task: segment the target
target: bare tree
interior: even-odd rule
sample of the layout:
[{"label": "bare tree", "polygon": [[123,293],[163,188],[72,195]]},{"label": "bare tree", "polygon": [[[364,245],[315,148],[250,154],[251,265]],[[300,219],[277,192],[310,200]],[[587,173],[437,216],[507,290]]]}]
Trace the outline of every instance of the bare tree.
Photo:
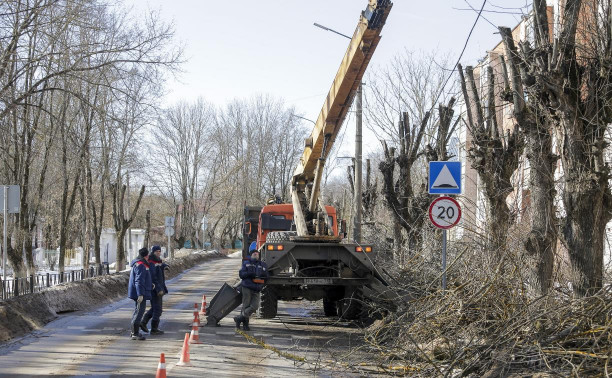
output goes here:
[{"label": "bare tree", "polygon": [[[612,53],[612,23],[610,2],[584,2],[577,0],[568,0],[561,9],[559,31],[553,37],[548,30],[552,22],[548,17],[546,2],[542,0],[535,0],[533,21],[534,43],[522,41],[517,48],[509,28],[499,28],[509,57],[511,76],[513,81],[515,116],[528,109],[532,115],[533,143],[537,140],[539,149],[546,151],[543,162],[547,166],[556,159],[549,151],[548,135],[557,135],[563,173],[561,177],[563,213],[559,220],[561,241],[569,254],[573,272],[572,282],[575,292],[580,295],[590,293],[602,287],[605,225],[612,217],[612,200],[609,181],[610,177],[608,166],[604,163],[605,131],[612,120],[610,105],[612,70],[608,62]],[[551,196],[555,189],[552,185],[545,188],[544,195]],[[542,210],[541,217],[550,214]]]},{"label": "bare tree", "polygon": [[215,126],[215,112],[212,106],[201,99],[193,104],[180,103],[165,111],[164,115],[160,117],[153,128],[153,157],[157,174],[151,175],[158,188],[174,201],[174,205],[178,210],[180,223],[174,238],[179,246],[183,246],[188,239],[192,246],[196,244],[196,230],[199,226],[204,210],[200,198],[201,192],[200,185],[205,185],[208,174],[215,169],[210,164],[215,161],[210,136]]},{"label": "bare tree", "polygon": [[[429,195],[424,184],[415,187],[412,181],[412,174],[413,166],[421,156],[425,156],[426,161],[448,160],[447,145],[458,121],[453,122],[453,107],[456,99],[452,98],[447,106],[439,105],[439,120],[437,136],[435,145],[428,145],[423,148],[421,143],[430,117],[428,112],[418,126],[412,125],[408,118],[408,113],[404,113],[398,129],[401,143],[399,151],[394,147],[390,147],[383,141],[385,159],[380,163],[379,168],[383,177],[383,186],[382,191],[389,209],[392,213],[395,221],[402,227],[407,234],[408,247],[410,251],[417,251],[421,246],[423,228],[425,224],[427,209],[433,197]],[[396,165],[398,170],[397,180],[395,176]]]},{"label": "bare tree", "polygon": [[[382,143],[384,156],[378,167],[382,175],[382,191],[387,207],[397,225],[395,237],[398,251],[403,238],[401,231],[403,229],[407,237],[409,251],[414,251],[421,247],[421,239],[427,207],[431,201],[425,186],[427,160],[448,160],[447,146],[459,119],[453,119],[455,100],[451,99],[447,105],[440,105],[437,112],[432,112],[441,94],[447,75],[440,67],[445,65],[446,59],[433,54],[420,54],[407,51],[396,56],[387,66],[375,70],[368,80],[367,104],[365,114],[368,127],[374,132]],[[431,60],[440,61],[438,65],[431,64]]]},{"label": "bare tree", "polygon": [[[87,171],[81,172],[78,162],[82,160],[84,132],[73,133],[60,127],[70,126],[71,131],[91,129],[94,112],[102,119],[110,114],[108,105],[114,103],[113,98],[103,110],[95,99],[96,88],[117,88],[117,79],[136,69],[150,82],[161,82],[161,69],[174,69],[180,58],[180,51],[167,48],[173,34],[171,26],[160,23],[154,14],[143,24],[135,26],[127,14],[119,12],[118,8],[96,1],[77,1],[68,3],[55,0],[10,0],[0,3],[0,112],[0,148],[4,162],[2,175],[7,183],[17,183],[22,187],[21,212],[15,219],[9,256],[14,273],[19,277],[26,273],[21,255],[24,250],[30,274],[34,269],[32,254],[32,233],[37,223],[44,218],[57,223],[61,250],[73,238],[72,211],[72,192],[64,179],[58,181],[69,191],[68,196],[53,182],[47,182],[47,172],[70,176],[70,181],[77,176],[88,176]],[[84,119],[85,128],[73,128],[69,122],[79,124]],[[57,135],[62,137],[61,146],[54,147]],[[40,201],[45,196],[53,195],[51,199]],[[92,174],[91,182],[97,177]]]},{"label": "bare tree", "polygon": [[125,253],[125,245],[124,241],[126,236],[126,232],[130,227],[134,219],[145,191],[145,186],[142,185],[134,208],[130,211],[130,209],[125,209],[124,202],[125,204],[126,185],[119,186],[118,182],[110,186],[113,200],[113,219],[114,227],[117,233],[117,255],[116,270],[121,271],[125,269],[126,254]]},{"label": "bare tree", "polygon": [[[466,67],[465,76],[461,65],[458,66],[463,95],[467,110],[467,127],[473,139],[467,155],[482,181],[488,204],[487,230],[486,234],[490,239],[490,249],[500,257],[506,241],[508,231],[513,219],[511,212],[506,200],[514,188],[511,178],[519,163],[523,148],[523,138],[516,125],[512,131],[508,130],[505,136],[497,121],[495,82],[494,70],[489,64],[486,68],[488,81],[486,93],[479,94],[477,88],[472,67]],[[481,104],[482,98],[486,98],[485,108]]]}]

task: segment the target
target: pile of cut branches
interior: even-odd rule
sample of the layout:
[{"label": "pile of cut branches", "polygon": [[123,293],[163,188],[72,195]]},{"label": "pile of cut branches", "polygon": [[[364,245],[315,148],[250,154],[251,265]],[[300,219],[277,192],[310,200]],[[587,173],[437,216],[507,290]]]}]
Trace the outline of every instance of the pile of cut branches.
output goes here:
[{"label": "pile of cut branches", "polygon": [[529,288],[529,280],[522,267],[529,262],[510,256],[489,270],[482,266],[475,270],[476,254],[461,257],[462,262],[452,266],[449,279],[450,287],[444,292],[437,287],[437,276],[427,280],[422,277],[425,268],[419,264],[409,264],[398,272],[393,289],[399,293],[410,292],[409,300],[398,304],[381,319],[364,331],[364,337],[377,366],[387,374],[418,376],[475,376],[481,377],[518,376],[538,372],[556,376],[607,376],[612,373],[612,287],[607,287],[591,297],[575,298],[569,289],[558,287],[544,296],[533,295]]}]

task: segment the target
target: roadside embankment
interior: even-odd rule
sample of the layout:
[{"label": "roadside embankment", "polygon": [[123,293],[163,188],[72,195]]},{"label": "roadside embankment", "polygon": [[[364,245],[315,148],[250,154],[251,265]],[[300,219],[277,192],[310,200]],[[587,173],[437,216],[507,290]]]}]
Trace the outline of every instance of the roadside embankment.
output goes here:
[{"label": "roadside embankment", "polygon": [[[57,285],[43,291],[13,298],[0,303],[0,342],[4,342],[32,331],[41,327],[53,320],[61,313],[88,310],[114,302],[127,296],[127,289],[129,278],[129,270],[113,274],[90,278],[80,281]],[[226,257],[217,251],[199,251],[167,261],[170,266],[166,273],[167,280],[187,270],[208,260]]]}]

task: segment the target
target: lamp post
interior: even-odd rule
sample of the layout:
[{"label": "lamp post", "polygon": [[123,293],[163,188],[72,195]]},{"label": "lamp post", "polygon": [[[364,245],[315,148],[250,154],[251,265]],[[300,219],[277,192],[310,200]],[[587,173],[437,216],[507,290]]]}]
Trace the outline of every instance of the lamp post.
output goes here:
[{"label": "lamp post", "polygon": [[294,114],[292,114],[292,117],[298,118],[304,120],[305,120],[312,123],[316,125],[316,122],[310,119]]},{"label": "lamp post", "polygon": [[[353,240],[357,243],[361,243],[361,229],[362,207],[362,84],[361,82],[357,90],[356,107],[356,123],[355,146],[355,166],[354,189],[354,206],[353,229]],[[329,31],[349,39],[352,40],[349,36],[314,22],[314,26],[318,27],[324,30]]]}]

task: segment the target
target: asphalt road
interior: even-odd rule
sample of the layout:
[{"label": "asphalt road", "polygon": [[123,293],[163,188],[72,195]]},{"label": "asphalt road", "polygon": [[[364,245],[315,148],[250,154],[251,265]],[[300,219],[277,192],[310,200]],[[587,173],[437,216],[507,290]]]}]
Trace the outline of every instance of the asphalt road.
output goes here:
[{"label": "asphalt road", "polygon": [[239,255],[232,258],[209,261],[187,271],[167,283],[171,293],[164,298],[164,311],[160,327],[167,332],[162,336],[147,336],[147,341],[133,341],[129,336],[129,324],[134,305],[132,300],[126,299],[91,312],[65,314],[38,331],[0,346],[0,377],[25,377],[45,375],[62,376],[155,376],[160,354],[165,352],[168,377],[187,377],[211,375],[223,377],[259,376],[263,377],[350,376],[339,361],[354,346],[360,344],[356,329],[347,324],[323,316],[320,303],[302,302],[279,302],[279,317],[270,320],[256,319],[251,320],[252,331],[242,334],[235,331],[232,314],[220,322],[220,327],[200,327],[200,337],[202,344],[190,346],[192,367],[176,366],[185,333],[190,331],[194,303],[201,303],[202,294],[206,294],[209,301],[225,281],[233,285],[237,280],[237,271],[240,264]]}]

